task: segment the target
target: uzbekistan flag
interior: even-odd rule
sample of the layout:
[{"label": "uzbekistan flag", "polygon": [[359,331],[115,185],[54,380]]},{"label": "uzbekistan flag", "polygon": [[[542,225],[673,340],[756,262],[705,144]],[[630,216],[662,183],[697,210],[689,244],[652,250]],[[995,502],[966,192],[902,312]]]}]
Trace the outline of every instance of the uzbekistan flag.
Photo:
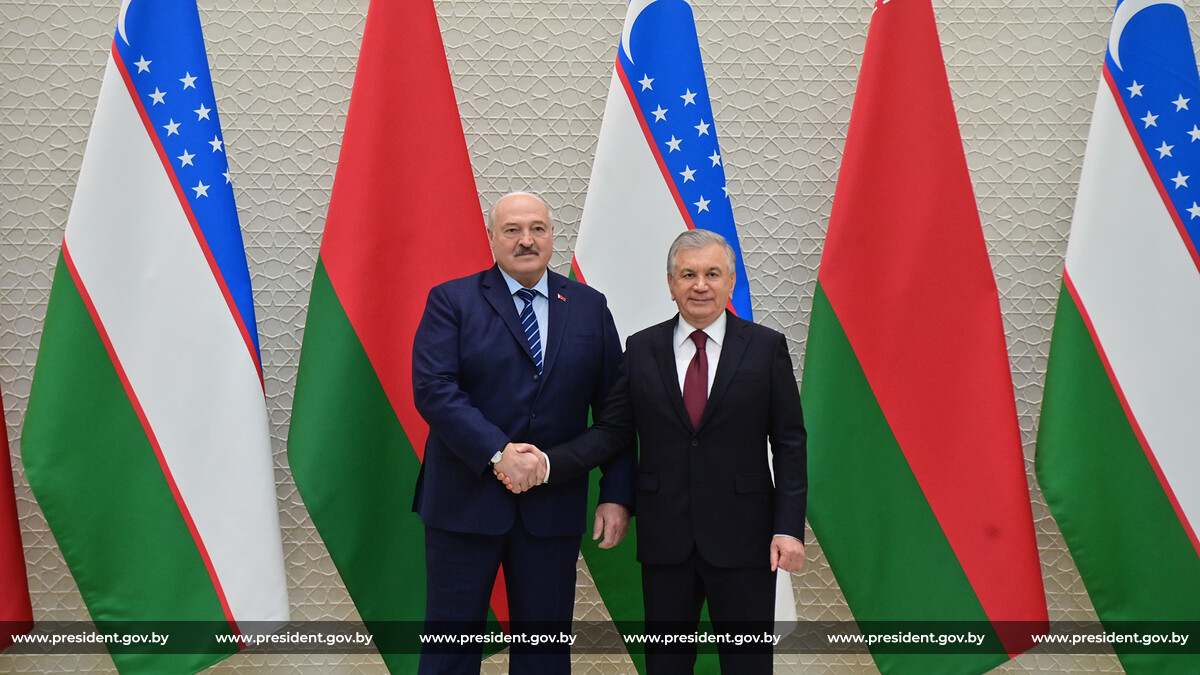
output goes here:
[{"label": "uzbekistan flag", "polygon": [[215,631],[232,635],[270,631],[289,619],[269,432],[249,275],[195,0],[126,0],[121,9],[51,293],[24,427],[23,458],[30,483],[98,629],[143,631],[125,622],[208,621],[216,627],[171,633],[170,654],[126,653],[111,647],[117,668],[126,672],[195,672],[237,650],[233,645],[216,643]]},{"label": "uzbekistan flag", "polygon": [[[385,662],[393,673],[416,672],[416,631],[423,625],[425,601],[424,527],[411,505],[428,431],[413,404],[411,345],[431,286],[484,269],[493,264],[434,6],[431,0],[370,3],[339,162],[311,294],[288,442],[289,459],[298,489],[362,618],[383,645]],[[392,654],[386,653],[390,629],[407,626],[412,643]],[[506,619],[503,588],[497,591],[497,614]]]},{"label": "uzbekistan flag", "polygon": [[0,441],[0,447],[3,451],[3,459],[0,463],[0,632],[0,652],[13,644],[12,636],[29,632],[33,625],[31,602],[13,484],[6,427],[2,407],[0,405],[0,426],[5,432]]},{"label": "uzbekistan flag", "polygon": [[1000,305],[970,181],[930,0],[880,1],[875,4],[819,274],[806,351],[802,396],[809,436],[810,521],[863,633],[921,630],[919,622],[973,622],[972,630],[988,634],[984,647],[973,654],[896,654],[873,648],[876,664],[887,673],[980,673],[1031,647],[1030,634],[1045,631],[1047,616]]},{"label": "uzbekistan flag", "polygon": [[[1200,515],[1200,354],[1196,349],[1200,323],[1200,79],[1182,3],[1129,0],[1117,4],[1085,154],[1050,351],[1036,457],[1037,478],[1067,542],[1098,615],[1108,630],[1134,632],[1150,621],[1200,622],[1200,548],[1196,528]],[[1138,653],[1137,646],[1113,645],[1129,673],[1200,673],[1200,654]]]},{"label": "uzbekistan flag", "polygon": [[733,309],[741,318],[752,319],[749,289],[727,186],[691,5],[685,0],[632,0],[628,8],[602,123],[573,261],[576,277],[606,294],[621,339],[672,316],[678,309],[671,300],[665,278],[666,251],[675,237],[687,229],[702,228],[721,233],[737,252],[737,282],[732,301]]},{"label": "uzbekistan flag", "polygon": [[[666,254],[673,239],[687,229],[703,228],[722,234],[737,253],[736,285],[731,302],[733,311],[743,318],[753,319],[748,281],[731,204],[691,4],[685,0],[632,0],[628,7],[611,82],[573,260],[574,276],[606,294],[621,340],[678,312],[666,284]],[[582,551],[598,589],[613,620],[637,622],[644,618],[640,585],[629,580],[641,578],[632,541],[636,519],[628,536],[631,544],[603,551],[585,537]],[[796,613],[789,574],[778,575],[777,620],[795,620]],[[700,655],[701,668],[716,667],[716,655]],[[591,493],[594,510],[599,476],[595,475]],[[637,668],[644,669],[641,653],[634,656]]]}]

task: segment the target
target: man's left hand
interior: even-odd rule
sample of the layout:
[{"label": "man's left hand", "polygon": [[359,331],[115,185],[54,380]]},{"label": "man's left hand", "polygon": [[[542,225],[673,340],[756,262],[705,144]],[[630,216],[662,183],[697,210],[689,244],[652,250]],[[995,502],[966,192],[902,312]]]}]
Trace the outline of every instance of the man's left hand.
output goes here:
[{"label": "man's left hand", "polygon": [[799,572],[805,561],[805,551],[803,543],[796,538],[784,535],[775,535],[772,540],[770,548],[771,571],[781,568],[788,572]]},{"label": "man's left hand", "polygon": [[599,543],[599,548],[606,549],[616,546],[625,536],[628,532],[631,516],[629,509],[625,505],[614,503],[601,503],[596,507],[593,535],[593,540],[598,540],[603,534],[603,540]]}]

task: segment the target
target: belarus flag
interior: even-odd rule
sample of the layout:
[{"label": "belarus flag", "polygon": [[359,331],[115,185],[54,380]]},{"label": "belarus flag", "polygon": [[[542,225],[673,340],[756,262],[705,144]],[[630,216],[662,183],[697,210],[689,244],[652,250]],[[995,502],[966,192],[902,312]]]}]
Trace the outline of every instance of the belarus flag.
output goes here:
[{"label": "belarus flag", "polygon": [[194,672],[222,659],[237,647],[215,642],[216,631],[232,635],[270,630],[289,619],[272,458],[250,281],[195,0],[127,0],[121,10],[51,292],[21,445],[29,482],[92,616],[101,631],[143,630],[123,622],[191,621],[212,623],[193,631],[157,629],[171,634],[168,654],[122,653],[120,646],[109,647],[118,668],[126,672]]},{"label": "belarus flag", "polygon": [[[424,527],[411,502],[429,430],[413,404],[412,343],[431,286],[490,267],[492,259],[434,6],[431,0],[375,0],[369,7],[335,181],[310,299],[288,442],[288,458],[300,493],[359,612],[374,634],[392,673],[415,673],[419,649],[414,628],[422,626],[425,607]],[[503,592],[496,593],[497,614],[506,619]]]},{"label": "belarus flag", "polygon": [[[1082,170],[1048,364],[1036,462],[1038,479],[1076,562],[1100,620],[1112,631],[1136,632],[1138,625],[1121,622],[1200,621],[1200,390],[1200,255],[1200,77],[1182,4],[1125,0],[1116,7]],[[1132,673],[1200,673],[1198,652],[1149,654],[1113,645],[1126,670]]]},{"label": "belarus flag", "polygon": [[33,625],[31,602],[11,470],[7,432],[2,409],[0,409],[0,428],[5,432],[0,441],[0,448],[3,452],[0,458],[0,632],[0,652],[13,643],[13,637],[30,631]]},{"label": "belarus flag", "polygon": [[968,171],[930,0],[878,1],[872,17],[818,278],[804,365],[802,396],[809,433],[810,519],[819,542],[864,634],[898,629],[920,632],[920,622],[952,621],[989,637],[976,653],[887,653],[886,647],[873,648],[876,664],[887,673],[980,673],[1033,646],[1029,635],[1046,630],[1047,614],[999,300]]}]

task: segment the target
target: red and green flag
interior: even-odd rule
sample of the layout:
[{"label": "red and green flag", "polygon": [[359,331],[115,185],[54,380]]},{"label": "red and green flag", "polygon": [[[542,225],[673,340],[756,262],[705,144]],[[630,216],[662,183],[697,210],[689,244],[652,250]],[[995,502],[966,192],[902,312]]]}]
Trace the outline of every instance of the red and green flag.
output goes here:
[{"label": "red and green flag", "polygon": [[[425,601],[424,528],[410,506],[429,428],[413,407],[411,345],[431,286],[486,268],[492,261],[433,1],[415,1],[370,3],[340,157],[309,304],[288,442],[289,463],[300,493],[363,620],[385,646],[389,635],[406,638],[423,621]],[[415,672],[417,649],[383,654],[392,673]]]},{"label": "red and green flag", "polygon": [[0,427],[6,431],[0,442],[0,450],[4,451],[0,465],[0,632],[0,651],[13,644],[12,636],[29,632],[33,625],[31,601],[22,544],[11,470],[8,442],[2,407],[0,407]]},{"label": "red and green flag", "polygon": [[816,289],[804,363],[802,396],[809,436],[809,516],[816,535],[863,634],[920,628],[940,621],[987,634],[983,647],[973,653],[939,654],[936,647],[906,651],[873,646],[874,662],[885,673],[981,673],[1032,647],[1031,634],[1045,630],[1047,615],[998,293],[978,215],[930,0],[875,3]]}]

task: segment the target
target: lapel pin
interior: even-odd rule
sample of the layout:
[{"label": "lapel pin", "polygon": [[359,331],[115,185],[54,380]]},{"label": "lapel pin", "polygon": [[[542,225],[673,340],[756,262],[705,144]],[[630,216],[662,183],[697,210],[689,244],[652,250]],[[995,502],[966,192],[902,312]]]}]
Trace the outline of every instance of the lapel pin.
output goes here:
[{"label": "lapel pin", "polygon": [[560,301],[566,302],[566,298],[560,293],[556,295]]}]

